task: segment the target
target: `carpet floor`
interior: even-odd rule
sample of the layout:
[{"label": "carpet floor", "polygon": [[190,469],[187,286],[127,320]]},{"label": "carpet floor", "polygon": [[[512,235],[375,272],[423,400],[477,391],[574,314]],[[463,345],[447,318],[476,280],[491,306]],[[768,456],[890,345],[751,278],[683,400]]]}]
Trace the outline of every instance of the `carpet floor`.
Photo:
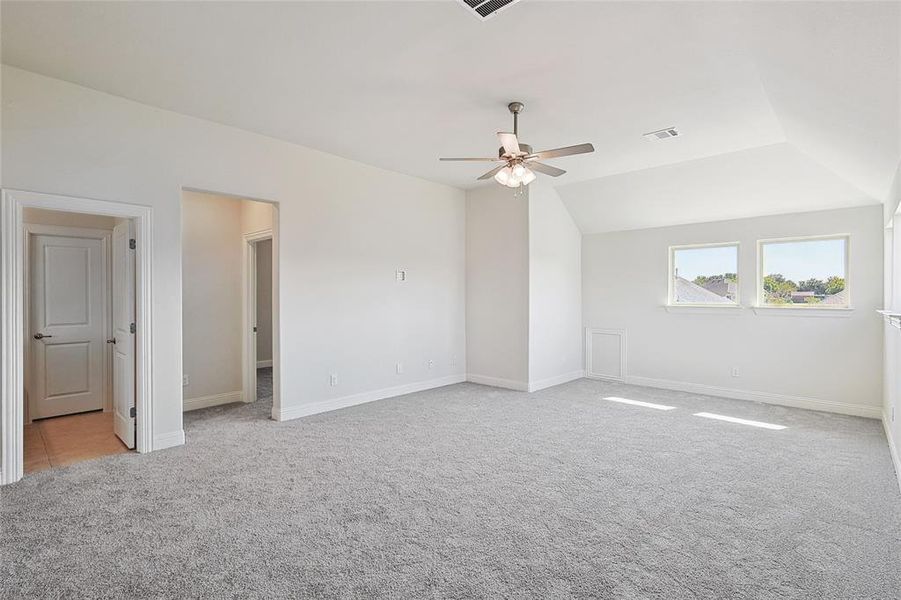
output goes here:
[{"label": "carpet floor", "polygon": [[[881,425],[878,421],[588,380],[581,380],[530,394],[463,383],[282,423],[268,420],[268,401],[210,408],[185,414],[186,446],[144,455],[120,455],[37,473],[0,490],[0,592],[4,598],[514,598],[892,599],[901,597],[901,499]],[[778,424],[787,429],[771,430],[693,416],[699,410]],[[603,400],[608,395],[678,407],[668,412]]]}]

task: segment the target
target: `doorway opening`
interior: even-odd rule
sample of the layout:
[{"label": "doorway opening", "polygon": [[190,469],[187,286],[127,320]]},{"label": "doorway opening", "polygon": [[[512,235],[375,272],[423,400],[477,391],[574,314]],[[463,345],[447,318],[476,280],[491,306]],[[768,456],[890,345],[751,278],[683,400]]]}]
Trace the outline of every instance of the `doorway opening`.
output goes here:
[{"label": "doorway opening", "polygon": [[127,451],[152,451],[152,398],[150,392],[150,208],[127,204],[9,190],[2,191],[3,260],[0,269],[4,293],[2,307],[2,367],[3,380],[0,425],[3,447],[0,483],[12,483],[28,473]]},{"label": "doorway opening", "polygon": [[25,260],[25,349],[24,474],[135,449],[134,382],[135,359],[134,342],[134,249],[129,247],[135,225],[130,219],[29,208],[23,210],[26,249]]},{"label": "doorway opening", "polygon": [[183,292],[183,407],[186,424],[213,418],[277,418],[279,403],[278,393],[277,302],[278,271],[277,207],[272,203],[204,191],[184,190],[182,200]]}]

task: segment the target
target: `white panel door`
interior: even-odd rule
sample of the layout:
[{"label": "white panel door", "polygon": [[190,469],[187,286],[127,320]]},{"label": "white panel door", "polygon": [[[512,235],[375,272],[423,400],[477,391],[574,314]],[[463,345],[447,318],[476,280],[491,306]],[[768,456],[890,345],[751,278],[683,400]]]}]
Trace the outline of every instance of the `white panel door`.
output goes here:
[{"label": "white panel door", "polygon": [[135,310],[135,257],[129,243],[132,236],[132,221],[122,221],[114,227],[112,239],[113,341],[113,394],[114,428],[116,434],[128,448],[135,448],[135,336],[133,329]]},{"label": "white panel door", "polygon": [[31,237],[31,293],[30,310],[32,355],[34,367],[32,418],[36,419],[103,409],[103,309],[104,303],[103,240],[45,235],[36,235]]}]

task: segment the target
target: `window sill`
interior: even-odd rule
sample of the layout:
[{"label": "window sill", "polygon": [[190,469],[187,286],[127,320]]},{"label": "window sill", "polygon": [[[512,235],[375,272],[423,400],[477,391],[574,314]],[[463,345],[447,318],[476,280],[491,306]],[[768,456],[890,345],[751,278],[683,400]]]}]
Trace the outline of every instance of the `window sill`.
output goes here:
[{"label": "window sill", "polygon": [[887,310],[877,310],[876,312],[880,314],[883,318],[886,324],[901,330],[901,314],[895,311]]},{"label": "window sill", "polygon": [[824,308],[813,308],[797,306],[756,306],[752,308],[756,314],[764,316],[797,317],[815,317],[838,318],[850,318],[853,314],[855,309],[848,307]]},{"label": "window sill", "polygon": [[736,315],[740,313],[744,307],[738,304],[667,304],[662,307],[668,312],[673,313],[704,314],[729,315]]}]

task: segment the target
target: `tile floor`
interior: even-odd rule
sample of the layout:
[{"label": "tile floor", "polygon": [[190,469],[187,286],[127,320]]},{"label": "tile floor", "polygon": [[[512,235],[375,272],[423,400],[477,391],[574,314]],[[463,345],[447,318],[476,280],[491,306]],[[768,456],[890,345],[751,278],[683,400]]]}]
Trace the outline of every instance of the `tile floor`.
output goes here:
[{"label": "tile floor", "polygon": [[38,420],[24,426],[24,470],[26,474],[114,454],[124,453],[129,451],[113,431],[113,413],[99,411]]}]

